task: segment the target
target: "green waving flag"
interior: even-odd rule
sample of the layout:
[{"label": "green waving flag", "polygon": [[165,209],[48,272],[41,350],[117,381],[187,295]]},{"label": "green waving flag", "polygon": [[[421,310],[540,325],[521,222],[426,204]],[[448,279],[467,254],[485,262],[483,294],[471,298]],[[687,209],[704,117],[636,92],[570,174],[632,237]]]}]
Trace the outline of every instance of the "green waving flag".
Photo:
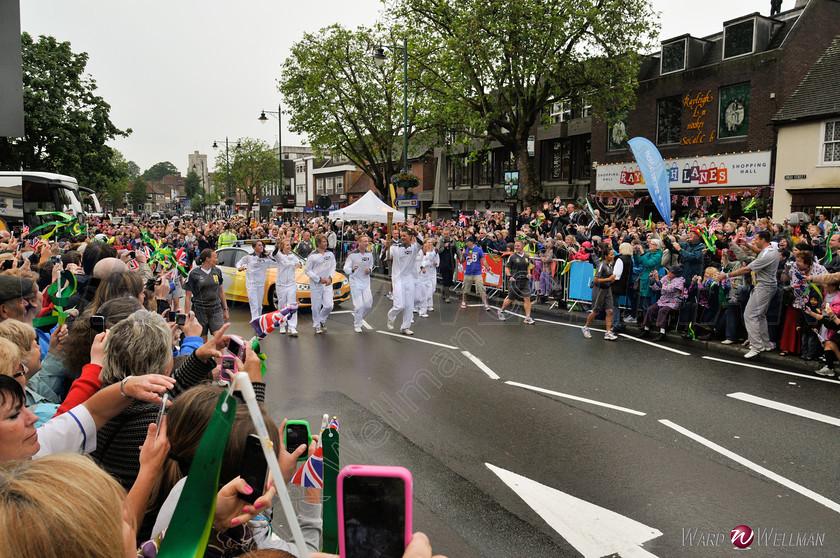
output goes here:
[{"label": "green waving flag", "polygon": [[323,516],[323,553],[338,554],[339,550],[337,506],[337,477],[340,470],[339,453],[339,432],[337,428],[328,428],[321,433],[324,463],[323,472],[323,490],[322,494],[323,504],[322,512]]}]

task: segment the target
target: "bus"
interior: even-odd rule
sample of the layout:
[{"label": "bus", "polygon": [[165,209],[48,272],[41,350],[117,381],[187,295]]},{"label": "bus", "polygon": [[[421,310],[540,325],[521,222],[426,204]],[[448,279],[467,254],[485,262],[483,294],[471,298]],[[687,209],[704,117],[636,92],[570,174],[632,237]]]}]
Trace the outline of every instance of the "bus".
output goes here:
[{"label": "bus", "polygon": [[0,230],[12,231],[26,224],[32,231],[42,224],[57,220],[53,215],[37,215],[36,212],[62,212],[77,219],[80,224],[84,224],[85,214],[79,192],[79,187],[76,179],[72,177],[53,173],[26,171],[0,171]]}]

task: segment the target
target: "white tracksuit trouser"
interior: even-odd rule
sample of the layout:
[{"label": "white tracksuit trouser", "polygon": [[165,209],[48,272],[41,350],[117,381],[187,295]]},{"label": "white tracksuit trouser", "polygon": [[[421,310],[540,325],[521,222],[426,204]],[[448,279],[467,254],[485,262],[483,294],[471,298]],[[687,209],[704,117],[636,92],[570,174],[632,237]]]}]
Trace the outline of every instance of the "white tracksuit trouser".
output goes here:
[{"label": "white tracksuit trouser", "polygon": [[372,295],[369,282],[368,284],[355,285],[351,281],[351,296],[354,307],[354,327],[362,327],[363,317],[371,310],[373,303]]},{"label": "white tracksuit trouser", "polygon": [[398,282],[393,282],[393,307],[388,313],[388,321],[395,321],[400,312],[404,313],[400,330],[409,329],[411,324],[414,301],[415,281],[409,280],[403,280]]},{"label": "white tracksuit trouser", "polygon": [[[276,285],[276,290],[278,301],[278,310],[291,303],[297,302],[297,286],[293,284],[294,285],[284,286]],[[285,323],[280,325],[278,329],[285,329],[287,325],[291,329],[296,329],[298,321],[298,312],[294,312],[289,317]]]},{"label": "white tracksuit trouser", "polygon": [[334,304],[333,299],[333,289],[332,285],[316,284],[310,283],[310,289],[311,307],[313,323],[313,327],[317,327],[325,323],[326,320],[333,309]]},{"label": "white tracksuit trouser", "polygon": [[263,282],[251,284],[252,283],[246,283],[246,290],[248,294],[250,310],[251,312],[251,321],[263,314],[263,301],[265,290],[264,280]]}]

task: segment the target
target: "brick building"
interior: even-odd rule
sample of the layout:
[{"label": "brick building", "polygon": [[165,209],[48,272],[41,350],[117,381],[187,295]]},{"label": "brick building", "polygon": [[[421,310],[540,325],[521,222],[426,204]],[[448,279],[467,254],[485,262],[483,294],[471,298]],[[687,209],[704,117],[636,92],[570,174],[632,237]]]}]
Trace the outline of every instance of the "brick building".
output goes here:
[{"label": "brick building", "polygon": [[[596,167],[595,190],[602,196],[639,197],[646,193],[646,186],[639,183],[637,168],[626,142],[629,137],[644,137],[656,144],[669,169],[671,192],[690,202],[690,210],[701,204],[711,211],[727,211],[732,193],[741,198],[745,191],[768,198],[770,194],[776,157],[776,130],[772,120],[835,35],[840,17],[840,0],[798,0],[794,8],[772,17],[754,13],[724,22],[722,32],[702,38],[683,35],[662,41],[661,51],[644,58],[641,68],[635,108],[606,122],[595,122],[592,126],[592,158]],[[653,210],[652,204],[640,208],[643,214]]]}]

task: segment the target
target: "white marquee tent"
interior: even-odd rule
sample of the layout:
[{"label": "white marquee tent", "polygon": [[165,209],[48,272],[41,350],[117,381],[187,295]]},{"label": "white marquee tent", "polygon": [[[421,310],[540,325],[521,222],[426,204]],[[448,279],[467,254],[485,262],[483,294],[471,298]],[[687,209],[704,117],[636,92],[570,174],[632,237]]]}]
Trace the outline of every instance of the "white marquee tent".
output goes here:
[{"label": "white marquee tent", "polygon": [[367,191],[358,201],[344,208],[329,212],[329,219],[333,221],[339,220],[348,221],[371,221],[383,223],[387,222],[387,217],[390,212],[393,216],[393,223],[401,223],[405,222],[405,218],[402,212],[397,211],[382,201],[371,191]]}]

